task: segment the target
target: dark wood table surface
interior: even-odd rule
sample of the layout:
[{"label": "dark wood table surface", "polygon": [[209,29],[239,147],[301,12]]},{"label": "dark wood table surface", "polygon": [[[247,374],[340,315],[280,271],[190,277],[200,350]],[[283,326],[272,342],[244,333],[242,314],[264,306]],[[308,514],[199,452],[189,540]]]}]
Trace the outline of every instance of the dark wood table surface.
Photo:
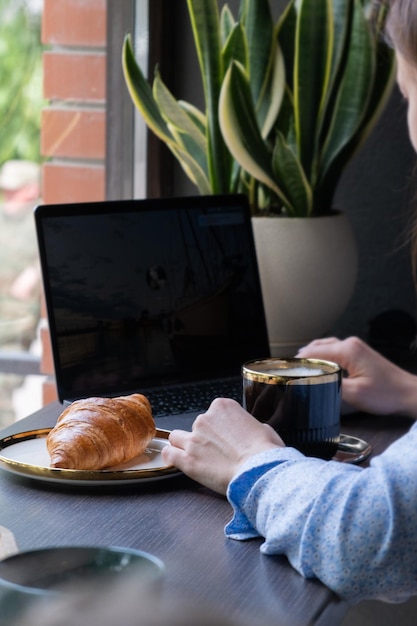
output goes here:
[{"label": "dark wood table surface", "polygon": [[[304,580],[288,563],[284,557],[262,555],[259,551],[261,539],[239,542],[224,537],[224,525],[231,519],[231,507],[225,499],[204,488],[182,475],[152,483],[110,487],[68,487],[17,476],[0,469],[0,525],[7,527],[14,533],[19,549],[24,550],[55,545],[113,545],[130,547],[150,552],[164,561],[166,570],[163,588],[169,593],[183,594],[209,605],[213,603],[217,608],[246,624],[258,620],[265,626],[336,625],[341,622],[349,607],[317,580]],[[372,445],[374,455],[380,453],[394,440],[406,432],[413,422],[409,419],[396,417],[375,417],[364,414],[355,414],[343,419],[341,432],[363,438]],[[0,431],[0,437],[28,430],[53,426],[63,407],[58,403],[54,403]],[[187,423],[166,420],[158,421],[159,428],[190,427]]]}]

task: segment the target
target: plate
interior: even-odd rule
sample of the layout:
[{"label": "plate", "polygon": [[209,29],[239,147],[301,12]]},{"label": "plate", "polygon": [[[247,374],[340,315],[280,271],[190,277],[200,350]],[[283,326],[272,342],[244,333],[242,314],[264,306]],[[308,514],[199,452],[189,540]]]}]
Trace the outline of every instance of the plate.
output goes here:
[{"label": "plate", "polygon": [[368,458],[372,451],[372,446],[365,441],[356,437],[344,434],[340,434],[337,453],[333,458],[333,460],[348,463],[357,464],[362,462]]},{"label": "plate", "polygon": [[163,463],[161,456],[161,451],[166,445],[170,445],[168,439],[170,431],[157,429],[156,434],[143,454],[122,465],[99,470],[76,470],[49,467],[50,458],[46,445],[46,438],[51,428],[23,432],[0,439],[0,467],[12,473],[35,479],[63,484],[95,486],[104,485],[143,483],[163,479],[181,474],[179,470],[173,466],[168,466]]}]

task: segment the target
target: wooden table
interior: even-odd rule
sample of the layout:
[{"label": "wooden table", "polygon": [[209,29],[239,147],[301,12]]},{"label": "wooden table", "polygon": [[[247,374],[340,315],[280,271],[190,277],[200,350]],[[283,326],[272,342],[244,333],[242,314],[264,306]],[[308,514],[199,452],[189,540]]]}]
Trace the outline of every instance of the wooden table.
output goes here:
[{"label": "wooden table", "polygon": [[[290,566],[285,558],[262,555],[259,551],[261,540],[238,542],[225,538],[223,528],[231,517],[231,508],[226,500],[182,475],[144,485],[86,488],[67,487],[19,477],[0,469],[0,524],[11,529],[21,550],[57,545],[112,545],[132,547],[150,552],[162,559],[167,567],[164,586],[167,592],[185,594],[207,604],[212,603],[232,617],[250,622],[259,619],[264,626],[303,625],[334,626],[341,622],[349,607],[318,581],[304,579]],[[356,414],[343,420],[342,432],[360,437],[372,444],[375,453],[380,453],[394,440],[407,431],[412,422],[405,418],[382,418]],[[32,429],[52,426],[62,408],[57,402],[0,431],[1,436]],[[170,429],[181,425],[165,417],[158,422],[158,427]],[[187,428],[190,424],[180,424]]]}]

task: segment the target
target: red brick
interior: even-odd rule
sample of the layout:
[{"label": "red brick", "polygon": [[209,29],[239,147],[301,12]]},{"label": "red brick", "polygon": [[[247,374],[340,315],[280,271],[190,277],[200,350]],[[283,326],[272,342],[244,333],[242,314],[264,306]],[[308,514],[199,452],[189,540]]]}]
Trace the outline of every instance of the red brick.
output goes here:
[{"label": "red brick", "polygon": [[49,329],[46,324],[46,326],[40,328],[40,337],[42,348],[42,354],[40,367],[42,374],[54,374],[54,369],[52,353]]},{"label": "red brick", "polygon": [[86,46],[90,47],[106,45],[106,0],[44,0],[42,24],[42,43],[74,46]]},{"label": "red brick", "polygon": [[[104,108],[106,86],[105,65],[106,29],[106,0],[44,0],[42,23],[42,41],[53,49],[44,52],[44,96],[53,104],[42,113],[41,150],[44,155],[52,159],[43,165],[43,181],[42,198],[45,203],[59,203],[103,200],[105,196],[105,116]],[[42,354],[41,371],[49,376],[43,385],[43,403],[47,404],[57,399],[57,394],[49,332],[46,321],[41,330]],[[98,105],[93,108],[81,107],[84,102]],[[46,318],[45,304],[42,298],[42,317]],[[58,107],[56,101],[60,101],[64,106]],[[73,103],[79,103],[77,109]]]},{"label": "red brick", "polygon": [[104,165],[80,165],[64,163],[63,164],[51,163],[45,163],[43,167],[43,199],[45,203],[49,204],[97,201],[105,200],[105,169]]},{"label": "red brick", "polygon": [[42,111],[41,149],[43,156],[50,156],[89,159],[105,159],[105,114],[103,110],[93,109],[65,108],[49,108]]},{"label": "red brick", "polygon": [[53,52],[49,51],[44,53],[43,58],[44,88],[44,98],[54,100],[81,101],[104,101],[106,88],[106,58],[104,53],[88,54],[83,53]]},{"label": "red brick", "polygon": [[48,379],[43,383],[42,390],[42,402],[44,406],[58,399],[56,385],[54,379]]},{"label": "red brick", "polygon": [[41,318],[46,318],[47,314],[45,298],[44,295],[43,290],[42,288],[41,299],[41,303],[40,314]]}]

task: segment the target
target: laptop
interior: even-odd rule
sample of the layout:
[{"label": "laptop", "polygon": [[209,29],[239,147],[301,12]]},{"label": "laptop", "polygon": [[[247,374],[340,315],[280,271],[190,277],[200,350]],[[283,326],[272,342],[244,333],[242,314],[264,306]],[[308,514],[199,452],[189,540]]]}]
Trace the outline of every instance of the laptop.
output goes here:
[{"label": "laptop", "polygon": [[95,396],[116,396],[139,392],[148,396],[155,417],[183,416],[190,425],[197,414],[205,410],[216,395],[242,400],[241,365],[249,359],[267,357],[270,352],[248,202],[245,195],[211,195],[182,198],[130,200],[39,206],[35,208],[35,219],[58,396],[61,403],[66,404],[80,398]]}]

